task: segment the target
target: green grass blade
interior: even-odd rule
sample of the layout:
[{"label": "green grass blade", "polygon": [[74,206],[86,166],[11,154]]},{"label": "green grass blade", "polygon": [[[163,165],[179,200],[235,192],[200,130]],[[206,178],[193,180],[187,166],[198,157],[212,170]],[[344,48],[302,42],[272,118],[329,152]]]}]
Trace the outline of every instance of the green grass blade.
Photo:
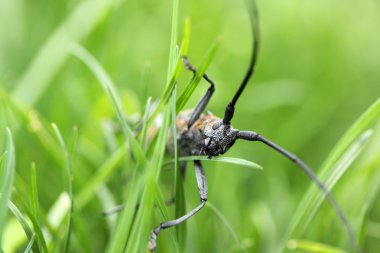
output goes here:
[{"label": "green grass blade", "polygon": [[154,202],[154,195],[155,188],[154,186],[158,181],[164,157],[169,126],[170,112],[170,107],[167,107],[165,112],[163,121],[154,150],[151,161],[145,172],[144,179],[145,177],[145,184],[141,202],[138,211],[136,215],[136,223],[131,233],[131,237],[129,238],[127,247],[125,252],[139,252],[146,247],[152,227],[151,219],[152,215],[152,209]]},{"label": "green grass blade", "polygon": [[111,79],[106,72],[94,57],[84,48],[78,44],[73,44],[72,49],[72,54],[82,61],[93,73],[97,78],[108,97],[118,118],[119,122],[122,127],[125,137],[129,142],[131,146],[131,150],[138,163],[145,163],[145,156],[142,148],[135,137],[130,127],[126,122],[125,115],[120,99],[116,91],[116,88]]},{"label": "green grass blade", "polygon": [[11,197],[14,178],[15,170],[15,148],[11,132],[7,127],[6,134],[6,141],[5,152],[3,156],[1,156],[0,163],[0,243],[2,236],[2,231],[5,226],[8,214],[7,204]]},{"label": "green grass blade", "polygon": [[177,105],[176,107],[177,113],[181,111],[184,107],[187,102],[202,78],[215,53],[217,49],[218,44],[214,42],[206,54],[202,62],[197,70],[196,74],[185,88],[185,89],[177,101]]},{"label": "green grass blade", "polygon": [[[231,157],[215,157],[209,158],[206,156],[189,156],[185,157],[180,157],[179,160],[182,161],[192,161],[197,160],[208,161],[221,162],[239,165],[245,166],[250,168],[262,170],[263,168],[259,165],[255,163],[244,159]],[[174,162],[171,160],[167,162],[170,163]]]},{"label": "green grass blade", "polygon": [[41,48],[24,74],[19,81],[12,95],[26,105],[32,107],[39,99],[48,87],[50,81],[64,63],[69,53],[70,45],[71,41],[80,41],[91,33],[96,26],[101,20],[117,3],[122,2],[119,0],[89,0],[80,2],[71,14],[56,29]]},{"label": "green grass blade", "polygon": [[32,224],[37,237],[37,240],[35,241],[40,252],[48,252],[46,241],[43,233],[42,230],[41,224],[40,224],[38,219],[34,214],[33,208],[30,208],[30,207],[19,192],[15,190],[15,198],[17,199],[27,216],[30,220]]},{"label": "green grass blade", "polygon": [[110,155],[108,159],[103,162],[93,176],[87,182],[82,190],[80,190],[74,199],[76,204],[76,208],[79,210],[89,202],[95,195],[98,189],[101,185],[106,183],[110,176],[118,169],[121,164],[125,159],[125,155],[128,151],[127,145],[123,145],[113,153]]},{"label": "green grass blade", "polygon": [[[324,179],[327,188],[330,189],[334,186],[351,164],[358,156],[366,145],[371,134],[366,130],[371,127],[380,116],[380,98],[371,107],[365,111],[340,140],[328,157],[319,174],[321,179]],[[320,206],[324,197],[320,191],[312,184],[304,196],[297,209],[289,225],[285,238],[285,242],[291,237],[299,237],[306,228]]]},{"label": "green grass blade", "polygon": [[[179,162],[178,155],[178,145],[177,141],[173,141],[174,159],[173,158],[174,164],[174,176],[175,184],[174,182],[175,198],[175,217],[180,217],[186,213],[186,203],[183,182],[184,178],[180,166],[178,166]],[[177,236],[181,250],[182,252],[185,247],[186,243],[186,237],[187,225],[186,227],[187,222],[186,221],[176,227]],[[171,133],[173,137],[173,140],[175,140],[175,136],[177,136],[176,115],[176,89],[174,92],[171,103],[171,114],[172,120],[171,129]]]},{"label": "green grass blade", "polygon": [[298,250],[297,253],[300,249],[302,252],[319,253],[347,253],[347,252],[341,249],[328,245],[316,242],[303,240],[297,240],[293,239],[288,242],[287,246],[290,250],[294,250],[294,251]]},{"label": "green grass blade", "polygon": [[321,176],[326,172],[323,172],[332,166],[332,165],[342,154],[353,141],[358,138],[358,136],[373,125],[376,120],[380,118],[380,99],[379,99],[373,103],[355,122],[350,128],[344,135],[336,145],[323,164],[321,171]]},{"label": "green grass blade", "polygon": [[[162,192],[158,186],[156,182],[155,184],[155,192],[154,190],[155,196],[155,202],[160,211],[162,218],[163,221],[168,221],[169,219],[169,214]],[[175,252],[183,252],[183,250],[180,250],[180,247],[179,242],[174,232],[175,230],[171,229],[173,230],[170,230],[171,246],[170,248]],[[180,217],[178,216],[177,216],[175,217]]]},{"label": "green grass blade", "polygon": [[32,162],[31,167],[31,184],[32,202],[32,207],[33,213],[37,218],[38,216],[39,205],[38,196],[37,182],[36,175],[36,166],[34,162]]},{"label": "green grass blade", "polygon": [[[19,222],[23,229],[26,235],[29,240],[33,237],[34,233],[27,220],[27,219],[13,203],[14,202],[9,201],[7,206],[8,206],[11,211],[15,216]],[[33,248],[33,252],[41,252],[39,249],[38,245],[35,243],[33,243],[32,248]]]},{"label": "green grass blade", "polygon": [[143,123],[141,132],[140,137],[141,141],[140,142],[143,150],[146,151],[147,144],[147,140],[148,122],[150,109],[151,101],[151,97],[149,97],[146,104],[145,109],[144,115],[142,121]]},{"label": "green grass blade", "polygon": [[124,252],[126,245],[132,229],[132,225],[136,223],[135,217],[136,209],[137,205],[139,204],[140,196],[142,190],[143,184],[143,178],[138,174],[138,170],[135,169],[133,175],[132,179],[127,189],[131,194],[128,195],[125,203],[125,207],[121,213],[118,218],[118,222],[107,248],[106,252],[110,253],[119,252]]},{"label": "green grass blade", "polygon": [[220,220],[227,229],[241,250],[241,252],[246,252],[246,250],[239,238],[226,218],[222,213],[222,212],[215,207],[215,206],[208,201],[206,204],[206,206],[210,208],[213,212]]},{"label": "green grass blade", "polygon": [[36,235],[37,234],[33,233],[32,237],[29,241],[26,248],[25,249],[24,253],[27,253],[32,252],[32,247],[36,238]]},{"label": "green grass blade", "polygon": [[70,153],[67,148],[63,138],[56,124],[52,123],[52,127],[60,144],[63,151],[66,162],[66,167],[68,175],[68,182],[67,184],[68,188],[68,192],[70,200],[70,209],[68,214],[67,223],[67,227],[63,252],[68,252],[70,243],[72,226],[72,217],[74,209],[73,187],[73,178],[72,165]]},{"label": "green grass blade", "polygon": [[[177,82],[177,81],[179,74],[183,67],[182,61],[181,61],[180,57],[187,54],[189,46],[190,32],[190,23],[188,19],[186,19],[184,35],[182,41],[182,42],[178,56],[176,60],[175,66],[174,70],[162,96],[161,97],[159,103],[150,117],[149,123],[151,123],[154,118],[161,112],[163,105],[167,104],[169,101],[172,93]],[[170,63],[168,64],[171,66],[174,64]],[[171,60],[170,57],[169,60]]]},{"label": "green grass blade", "polygon": [[[38,192],[37,183],[36,170],[36,166],[34,162],[33,162],[31,166],[31,184],[32,204],[32,213],[36,222],[41,220],[39,214],[40,206],[39,208]],[[47,248],[46,243],[44,237],[41,233],[37,233],[37,239],[36,237],[41,252],[47,252]],[[36,227],[35,230],[37,230],[41,231],[41,229],[39,225],[38,226],[34,225]]]}]

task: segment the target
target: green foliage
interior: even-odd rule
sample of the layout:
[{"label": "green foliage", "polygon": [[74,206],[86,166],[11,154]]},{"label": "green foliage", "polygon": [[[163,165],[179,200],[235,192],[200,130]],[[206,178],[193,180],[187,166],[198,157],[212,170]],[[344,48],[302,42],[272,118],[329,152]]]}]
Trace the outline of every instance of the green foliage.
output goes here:
[{"label": "green foliage", "polygon": [[[145,252],[151,229],[163,221],[175,218],[190,210],[200,202],[192,166],[193,159],[202,160],[207,176],[210,201],[203,210],[184,224],[160,233],[156,252],[354,252],[345,229],[317,187],[290,162],[271,150],[257,143],[238,141],[227,155],[210,159],[206,157],[180,157],[176,151],[172,157],[166,154],[167,146],[173,145],[168,140],[176,136],[175,117],[178,112],[194,106],[209,86],[201,77],[205,71],[216,82],[216,91],[207,109],[220,117],[245,73],[251,49],[250,18],[244,1],[129,1],[113,0],[55,1],[0,1],[0,216],[1,252]],[[371,0],[353,0],[348,2],[314,1],[271,1],[257,1],[261,36],[258,63],[255,75],[238,102],[232,125],[238,129],[256,131],[294,153],[312,167],[331,191],[348,218],[358,238],[356,244],[366,252],[376,252],[380,245],[380,155],[379,95],[380,91],[380,36],[376,33],[380,19],[379,3]],[[198,71],[194,76],[183,68],[181,55],[186,55]],[[101,214],[121,204],[126,207],[118,213],[106,216]],[[187,163],[186,179],[182,177],[180,171],[182,162]],[[164,203],[175,196],[175,205],[168,206]]]}]

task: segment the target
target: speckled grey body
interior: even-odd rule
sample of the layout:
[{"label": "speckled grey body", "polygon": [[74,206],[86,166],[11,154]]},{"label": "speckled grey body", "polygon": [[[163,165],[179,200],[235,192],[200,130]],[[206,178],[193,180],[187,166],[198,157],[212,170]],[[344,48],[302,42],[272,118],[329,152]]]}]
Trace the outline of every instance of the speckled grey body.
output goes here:
[{"label": "speckled grey body", "polygon": [[187,126],[192,113],[192,110],[181,112],[177,117],[177,138],[179,150],[181,156],[200,155],[213,156],[217,156],[220,154],[224,154],[234,143],[236,139],[237,130],[232,128],[231,126],[222,124],[222,120],[209,112],[201,115],[197,121],[188,129]]}]

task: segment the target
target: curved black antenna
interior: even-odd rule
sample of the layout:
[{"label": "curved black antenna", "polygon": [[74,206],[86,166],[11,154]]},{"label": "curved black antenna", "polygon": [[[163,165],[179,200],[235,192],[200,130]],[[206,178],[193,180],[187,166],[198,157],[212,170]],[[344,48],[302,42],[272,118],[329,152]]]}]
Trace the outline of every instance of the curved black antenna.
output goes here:
[{"label": "curved black antenna", "polygon": [[253,36],[252,48],[251,59],[248,69],[242,82],[238,90],[231,101],[227,106],[224,114],[223,123],[229,125],[233,117],[235,109],[235,105],[240,96],[244,90],[245,86],[246,86],[255,70],[255,66],[257,61],[259,45],[259,32],[258,17],[258,13],[255,1],[248,0],[251,4],[247,3],[251,8],[250,14],[252,34]]},{"label": "curved black antenna", "polygon": [[315,174],[303,161],[293,154],[287,151],[278,145],[274,143],[263,137],[255,132],[245,131],[238,131],[237,135],[237,139],[242,139],[252,141],[259,141],[265,144],[283,155],[298,165],[307,175],[320,189],[323,193],[334,209],[339,218],[344,225],[348,234],[350,242],[355,249],[356,247],[356,235],[354,231],[339,205],[329,190],[320,180]]}]

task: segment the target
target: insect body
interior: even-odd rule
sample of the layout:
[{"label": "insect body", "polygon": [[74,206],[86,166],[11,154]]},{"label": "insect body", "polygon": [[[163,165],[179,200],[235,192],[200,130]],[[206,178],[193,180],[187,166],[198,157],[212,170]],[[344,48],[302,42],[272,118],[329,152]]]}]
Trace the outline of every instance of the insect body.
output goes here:
[{"label": "insect body", "polygon": [[226,126],[222,124],[222,120],[209,112],[200,115],[197,121],[188,129],[187,125],[193,112],[192,110],[179,113],[177,118],[178,138],[179,150],[181,156],[202,155],[209,156],[209,157],[216,156],[223,154],[235,143],[237,132],[237,130],[233,129],[230,125]]},{"label": "insect body", "polygon": [[[348,221],[334,198],[326,187],[306,164],[293,154],[255,132],[247,131],[240,131],[231,127],[231,121],[234,115],[235,105],[252,75],[254,71],[256,63],[259,43],[257,17],[256,9],[251,13],[252,32],[254,36],[252,47],[252,52],[250,64],[241,84],[232,99],[226,107],[223,119],[216,117],[210,113],[202,114],[216,89],[214,83],[206,73],[202,77],[211,85],[206,93],[201,99],[193,110],[182,112],[177,117],[177,125],[178,133],[177,138],[180,156],[199,155],[204,155],[210,157],[221,155],[228,151],[237,139],[261,142],[280,153],[300,167],[319,188],[325,195],[346,228],[351,244],[355,246],[355,235]],[[200,197],[200,204],[192,210],[183,216],[171,221],[163,222],[152,231],[148,245],[148,249],[152,250],[156,248],[156,239],[161,230],[172,227],[181,223],[191,217],[204,207],[208,197],[208,192],[206,178],[201,162],[195,159],[194,164],[195,171]],[[183,62],[186,68],[195,74],[196,70],[186,57],[183,57]]]}]

